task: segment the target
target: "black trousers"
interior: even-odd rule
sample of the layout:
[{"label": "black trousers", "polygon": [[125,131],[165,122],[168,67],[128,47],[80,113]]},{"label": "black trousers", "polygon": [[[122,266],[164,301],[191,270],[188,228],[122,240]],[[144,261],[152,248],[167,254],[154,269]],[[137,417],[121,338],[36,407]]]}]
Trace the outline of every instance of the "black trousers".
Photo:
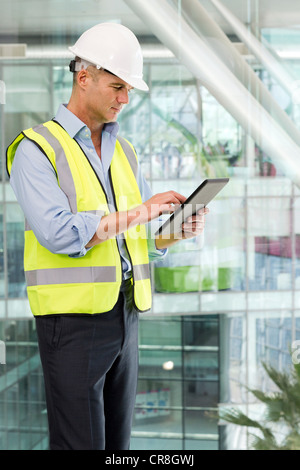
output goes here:
[{"label": "black trousers", "polygon": [[61,315],[36,317],[36,321],[39,346],[44,375],[51,450],[129,450],[132,421],[135,402],[138,370],[138,314],[133,307],[132,298],[132,287],[130,281],[123,281],[118,302],[112,311],[96,315]]}]

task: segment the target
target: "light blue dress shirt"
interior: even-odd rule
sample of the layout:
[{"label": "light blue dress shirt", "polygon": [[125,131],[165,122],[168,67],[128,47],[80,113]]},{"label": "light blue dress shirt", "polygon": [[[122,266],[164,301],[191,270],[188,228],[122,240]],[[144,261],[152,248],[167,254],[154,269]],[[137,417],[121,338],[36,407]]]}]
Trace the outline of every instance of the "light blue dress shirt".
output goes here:
[{"label": "light blue dress shirt", "polygon": [[[36,145],[25,138],[20,144],[16,152],[11,171],[10,182],[19,203],[31,228],[41,244],[53,253],[66,254],[72,257],[84,256],[87,251],[85,247],[94,235],[101,220],[101,216],[87,213],[72,213],[66,196],[58,186],[55,172],[52,165]],[[55,119],[79,144],[85,153],[97,174],[107,195],[110,211],[115,210],[113,197],[108,172],[114,151],[119,127],[118,122],[105,124],[102,134],[101,151],[101,160],[97,154],[91,139],[91,133],[86,125],[63,105],[59,106]],[[165,255],[166,250],[156,250],[154,235],[154,231],[148,223],[148,246],[150,262]],[[121,234],[117,239],[121,255],[124,279],[131,275],[131,266],[124,242]],[[139,167],[137,179],[143,202],[153,196],[150,188],[143,176]],[[159,226],[159,220],[151,221],[151,225]]]}]

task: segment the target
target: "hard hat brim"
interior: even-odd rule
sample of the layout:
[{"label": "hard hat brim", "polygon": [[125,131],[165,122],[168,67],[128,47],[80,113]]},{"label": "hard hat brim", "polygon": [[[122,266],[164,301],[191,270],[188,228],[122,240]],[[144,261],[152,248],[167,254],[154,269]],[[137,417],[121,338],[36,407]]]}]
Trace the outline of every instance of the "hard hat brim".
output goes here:
[{"label": "hard hat brim", "polygon": [[133,79],[131,78],[128,82],[125,77],[123,79],[121,76],[117,76],[134,88],[143,91],[149,91],[149,88],[145,81],[142,79]]}]

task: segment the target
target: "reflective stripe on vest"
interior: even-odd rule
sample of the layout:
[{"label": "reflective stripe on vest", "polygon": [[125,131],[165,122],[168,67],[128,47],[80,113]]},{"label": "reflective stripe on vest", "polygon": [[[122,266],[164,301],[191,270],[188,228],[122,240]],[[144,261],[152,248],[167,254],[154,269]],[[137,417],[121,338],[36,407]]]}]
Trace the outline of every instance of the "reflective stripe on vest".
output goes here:
[{"label": "reflective stripe on vest", "polygon": [[79,268],[70,268],[48,269],[41,269],[25,272],[28,287],[29,286],[45,285],[56,284],[64,284],[67,278],[69,283],[82,283],[105,282],[116,282],[116,267],[81,267]]},{"label": "reflective stripe on vest", "polygon": [[63,191],[67,196],[70,207],[73,214],[77,213],[76,191],[74,182],[66,156],[61,144],[55,136],[49,131],[47,127],[42,124],[34,127],[34,131],[44,137],[46,141],[50,144],[54,151],[56,156],[56,170],[59,177],[59,185]]},{"label": "reflective stripe on vest", "polygon": [[[66,276],[68,279],[68,283],[82,283],[105,282],[116,282],[116,267],[81,267],[79,268],[70,268],[48,269],[44,269],[29,271],[25,273],[28,286],[46,285],[53,284],[61,284],[65,283]],[[150,273],[148,264],[144,265],[138,265],[133,267],[135,280],[141,280],[148,279]]]},{"label": "reflective stripe on vest", "polygon": [[[103,242],[89,250],[85,256],[77,258],[51,253],[39,243],[26,221],[25,236],[24,263],[29,301],[34,315],[41,315],[55,313],[99,313],[111,310],[117,301],[122,277],[120,256],[115,238]],[[69,136],[61,126],[53,121],[28,129],[15,139],[7,151],[7,167],[9,174],[16,149],[22,139],[26,137],[35,143],[50,161],[56,173],[60,188],[67,196],[72,213],[83,212],[104,215],[109,213],[106,196],[101,184],[93,168],[77,142]],[[138,205],[142,202],[136,179],[138,168],[137,158],[131,145],[124,139],[118,137],[110,171],[112,186],[115,196],[117,210],[127,210]],[[131,229],[123,234],[132,266],[135,307],[139,310],[144,311],[151,309],[151,286],[147,244],[145,226]]]}]

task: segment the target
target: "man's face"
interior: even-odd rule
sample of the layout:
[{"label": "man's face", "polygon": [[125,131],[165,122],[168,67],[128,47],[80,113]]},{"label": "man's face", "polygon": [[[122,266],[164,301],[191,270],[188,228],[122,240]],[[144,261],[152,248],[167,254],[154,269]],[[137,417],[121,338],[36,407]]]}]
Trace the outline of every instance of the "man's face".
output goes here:
[{"label": "man's face", "polygon": [[93,68],[93,69],[89,75],[89,78],[85,93],[86,108],[90,116],[94,118],[97,122],[102,123],[115,122],[123,106],[129,102],[129,93],[132,87],[121,79],[103,70],[97,70]]}]

